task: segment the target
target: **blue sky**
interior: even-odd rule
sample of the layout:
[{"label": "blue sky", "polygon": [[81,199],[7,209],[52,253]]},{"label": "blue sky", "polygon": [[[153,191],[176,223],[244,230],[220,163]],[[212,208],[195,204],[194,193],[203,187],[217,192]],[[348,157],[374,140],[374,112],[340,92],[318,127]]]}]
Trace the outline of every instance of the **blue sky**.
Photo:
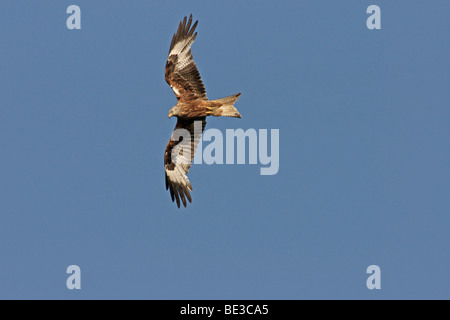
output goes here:
[{"label": "blue sky", "polygon": [[[231,1],[223,2],[211,1],[2,1],[0,13],[0,219],[0,299],[450,299],[450,240],[449,55],[448,1]],[[207,128],[228,129],[280,129],[280,170],[276,176],[259,176],[260,165],[194,165],[189,175],[194,188],[192,204],[186,209],[177,210],[164,186],[163,152],[176,121],[166,117],[176,100],[163,75],[171,38],[180,19],[191,13],[199,20],[198,35],[192,50],[210,98],[219,98],[242,91],[237,106],[244,119],[209,119]],[[73,292],[66,288],[66,267],[79,264],[82,274],[82,290]],[[82,13],[81,31],[66,29],[66,8],[73,3],[80,6]],[[368,30],[366,8],[373,3],[381,7],[382,30]],[[367,266],[380,265],[382,290],[369,291],[366,286]]]}]

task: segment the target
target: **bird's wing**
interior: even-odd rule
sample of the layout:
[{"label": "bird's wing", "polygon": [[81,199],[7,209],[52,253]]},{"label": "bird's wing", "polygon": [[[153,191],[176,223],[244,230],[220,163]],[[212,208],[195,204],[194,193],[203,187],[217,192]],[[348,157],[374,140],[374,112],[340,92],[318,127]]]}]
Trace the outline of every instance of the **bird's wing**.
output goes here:
[{"label": "bird's wing", "polygon": [[197,120],[188,120],[178,119],[174,132],[166,148],[164,159],[165,169],[166,190],[170,190],[171,197],[173,202],[176,200],[178,208],[180,208],[180,199],[184,206],[187,206],[186,197],[190,202],[192,201],[190,191],[193,191],[192,186],[187,176],[193,160],[198,144],[200,140],[206,124],[205,117]]},{"label": "bird's wing", "polygon": [[203,100],[207,100],[206,91],[195,63],[191,51],[191,46],[197,36],[194,32],[198,22],[197,20],[192,26],[192,16],[192,14],[187,22],[187,16],[180,23],[177,32],[173,35],[165,70],[165,78],[167,82],[173,90],[178,100],[181,100],[186,102],[199,99]]}]

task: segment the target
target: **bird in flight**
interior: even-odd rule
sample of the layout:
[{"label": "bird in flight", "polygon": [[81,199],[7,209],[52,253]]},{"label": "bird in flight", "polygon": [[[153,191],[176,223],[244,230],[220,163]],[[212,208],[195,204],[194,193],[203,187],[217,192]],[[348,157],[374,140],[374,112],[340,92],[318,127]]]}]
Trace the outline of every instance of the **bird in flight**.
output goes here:
[{"label": "bird in flight", "polygon": [[[177,117],[177,122],[171,138],[167,145],[164,157],[166,190],[170,190],[172,202],[176,201],[179,209],[181,203],[186,207],[187,201],[192,202],[190,191],[194,190],[187,176],[197,147],[205,128],[207,116],[242,118],[240,114],[234,106],[241,93],[215,100],[209,100],[206,95],[206,91],[191,52],[191,47],[197,35],[195,31],[198,21],[192,25],[192,13],[188,21],[187,16],[180,23],[177,31],[173,36],[165,69],[165,79],[176,95],[177,103],[169,112],[169,118],[173,116]],[[176,138],[175,132],[184,130],[189,133],[190,139],[183,139],[183,136]]]}]

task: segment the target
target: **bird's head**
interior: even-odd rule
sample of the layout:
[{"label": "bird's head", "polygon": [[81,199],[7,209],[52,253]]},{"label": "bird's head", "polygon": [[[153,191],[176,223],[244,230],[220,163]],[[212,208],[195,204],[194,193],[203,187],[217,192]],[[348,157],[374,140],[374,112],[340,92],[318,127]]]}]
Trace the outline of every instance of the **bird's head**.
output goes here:
[{"label": "bird's head", "polygon": [[173,116],[178,116],[179,111],[179,107],[177,106],[175,106],[170,109],[172,110],[170,110],[168,115],[170,119]]}]

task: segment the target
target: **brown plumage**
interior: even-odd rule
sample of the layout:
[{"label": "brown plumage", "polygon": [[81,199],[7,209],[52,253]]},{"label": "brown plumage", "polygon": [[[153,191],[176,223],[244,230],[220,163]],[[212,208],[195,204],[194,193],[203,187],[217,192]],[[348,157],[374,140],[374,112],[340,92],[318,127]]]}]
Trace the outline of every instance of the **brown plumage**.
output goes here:
[{"label": "brown plumage", "polygon": [[[197,35],[195,31],[198,21],[192,25],[192,14],[188,21],[186,16],[180,23],[177,32],[173,35],[165,70],[165,78],[177,97],[177,105],[170,110],[169,118],[175,115],[178,119],[172,136],[166,148],[164,157],[166,189],[170,191],[172,201],[176,201],[179,208],[181,203],[186,207],[187,203],[186,199],[191,202],[191,196],[192,186],[187,176],[199,142],[205,128],[207,116],[219,116],[242,118],[234,105],[241,93],[224,98],[215,100],[208,100],[204,86],[191,52],[191,46]],[[176,133],[183,129],[190,133],[190,141],[183,141],[183,137],[177,139]]]}]

